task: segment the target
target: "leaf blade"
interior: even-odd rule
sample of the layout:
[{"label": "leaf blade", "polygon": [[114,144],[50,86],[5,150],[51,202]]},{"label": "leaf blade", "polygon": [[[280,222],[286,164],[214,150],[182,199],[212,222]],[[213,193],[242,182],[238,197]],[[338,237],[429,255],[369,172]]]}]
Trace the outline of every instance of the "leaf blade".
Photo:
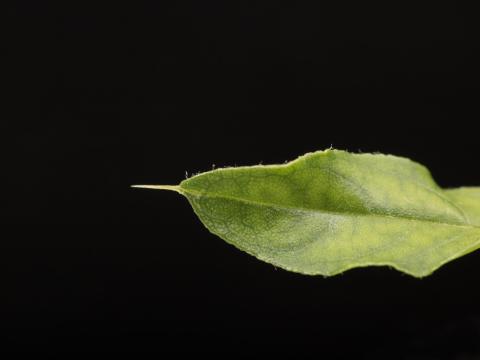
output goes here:
[{"label": "leaf blade", "polygon": [[355,154],[334,150],[328,150],[305,155],[287,164],[218,169],[195,176],[182,182],[178,192],[186,196],[200,220],[210,231],[236,247],[262,260],[288,270],[306,274],[331,276],[356,267],[388,265],[416,277],[426,276],[444,264],[480,247],[480,200],[480,188],[443,190],[434,181],[426,168],[408,159],[378,154]]}]

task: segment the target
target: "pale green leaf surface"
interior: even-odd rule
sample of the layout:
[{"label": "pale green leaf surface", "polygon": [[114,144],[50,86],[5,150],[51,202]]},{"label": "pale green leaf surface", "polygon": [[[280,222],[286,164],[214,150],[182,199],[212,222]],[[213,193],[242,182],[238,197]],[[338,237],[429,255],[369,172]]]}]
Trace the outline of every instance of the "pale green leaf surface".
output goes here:
[{"label": "pale green leaf surface", "polygon": [[480,187],[464,187],[460,188],[454,189],[449,189],[445,190],[446,194],[460,207],[464,210],[467,215],[469,222],[474,225],[480,226]]},{"label": "pale green leaf surface", "polygon": [[286,164],[218,169],[197,175],[184,181],[178,186],[149,186],[153,188],[174,190],[186,196],[199,218],[210,231],[228,242],[260,259],[285,269],[306,274],[334,275],[355,267],[387,265],[417,277],[426,276],[442,265],[458,257],[480,248],[480,188],[463,188],[443,190],[434,182],[428,170],[421,165],[404,158],[378,154],[353,154],[332,149],[308,154]]}]

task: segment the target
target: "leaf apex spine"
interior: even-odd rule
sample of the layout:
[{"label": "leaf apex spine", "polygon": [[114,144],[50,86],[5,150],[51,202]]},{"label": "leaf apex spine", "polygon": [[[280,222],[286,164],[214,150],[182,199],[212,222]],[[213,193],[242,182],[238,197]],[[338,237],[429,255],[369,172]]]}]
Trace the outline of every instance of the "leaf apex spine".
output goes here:
[{"label": "leaf apex spine", "polygon": [[181,191],[180,186],[178,185],[131,185],[131,188],[137,188],[148,189],[161,190],[174,191],[180,193]]}]

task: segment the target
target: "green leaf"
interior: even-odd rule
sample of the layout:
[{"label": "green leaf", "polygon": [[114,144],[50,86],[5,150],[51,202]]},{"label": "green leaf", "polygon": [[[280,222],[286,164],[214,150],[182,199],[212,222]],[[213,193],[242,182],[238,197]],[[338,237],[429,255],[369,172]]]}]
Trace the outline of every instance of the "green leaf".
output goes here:
[{"label": "green leaf", "polygon": [[480,188],[463,188],[443,190],[435,183],[427,169],[421,165],[405,158],[379,154],[354,154],[331,149],[321,152],[309,153],[287,164],[218,169],[197,175],[184,181],[179,186],[137,186],[159,189],[173,190],[185,196],[204,225],[213,233],[242,250],[278,267],[305,274],[334,275],[355,267],[387,265],[416,277],[428,275],[445,263],[480,248]]}]

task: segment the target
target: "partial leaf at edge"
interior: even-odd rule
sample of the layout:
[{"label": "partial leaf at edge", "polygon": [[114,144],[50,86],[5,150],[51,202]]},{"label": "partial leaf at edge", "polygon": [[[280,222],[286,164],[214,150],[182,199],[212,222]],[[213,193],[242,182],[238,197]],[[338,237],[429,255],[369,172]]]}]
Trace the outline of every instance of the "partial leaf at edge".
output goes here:
[{"label": "partial leaf at edge", "polygon": [[445,192],[456,204],[464,210],[470,223],[476,226],[480,226],[480,187],[462,187],[455,189],[446,189]]}]

